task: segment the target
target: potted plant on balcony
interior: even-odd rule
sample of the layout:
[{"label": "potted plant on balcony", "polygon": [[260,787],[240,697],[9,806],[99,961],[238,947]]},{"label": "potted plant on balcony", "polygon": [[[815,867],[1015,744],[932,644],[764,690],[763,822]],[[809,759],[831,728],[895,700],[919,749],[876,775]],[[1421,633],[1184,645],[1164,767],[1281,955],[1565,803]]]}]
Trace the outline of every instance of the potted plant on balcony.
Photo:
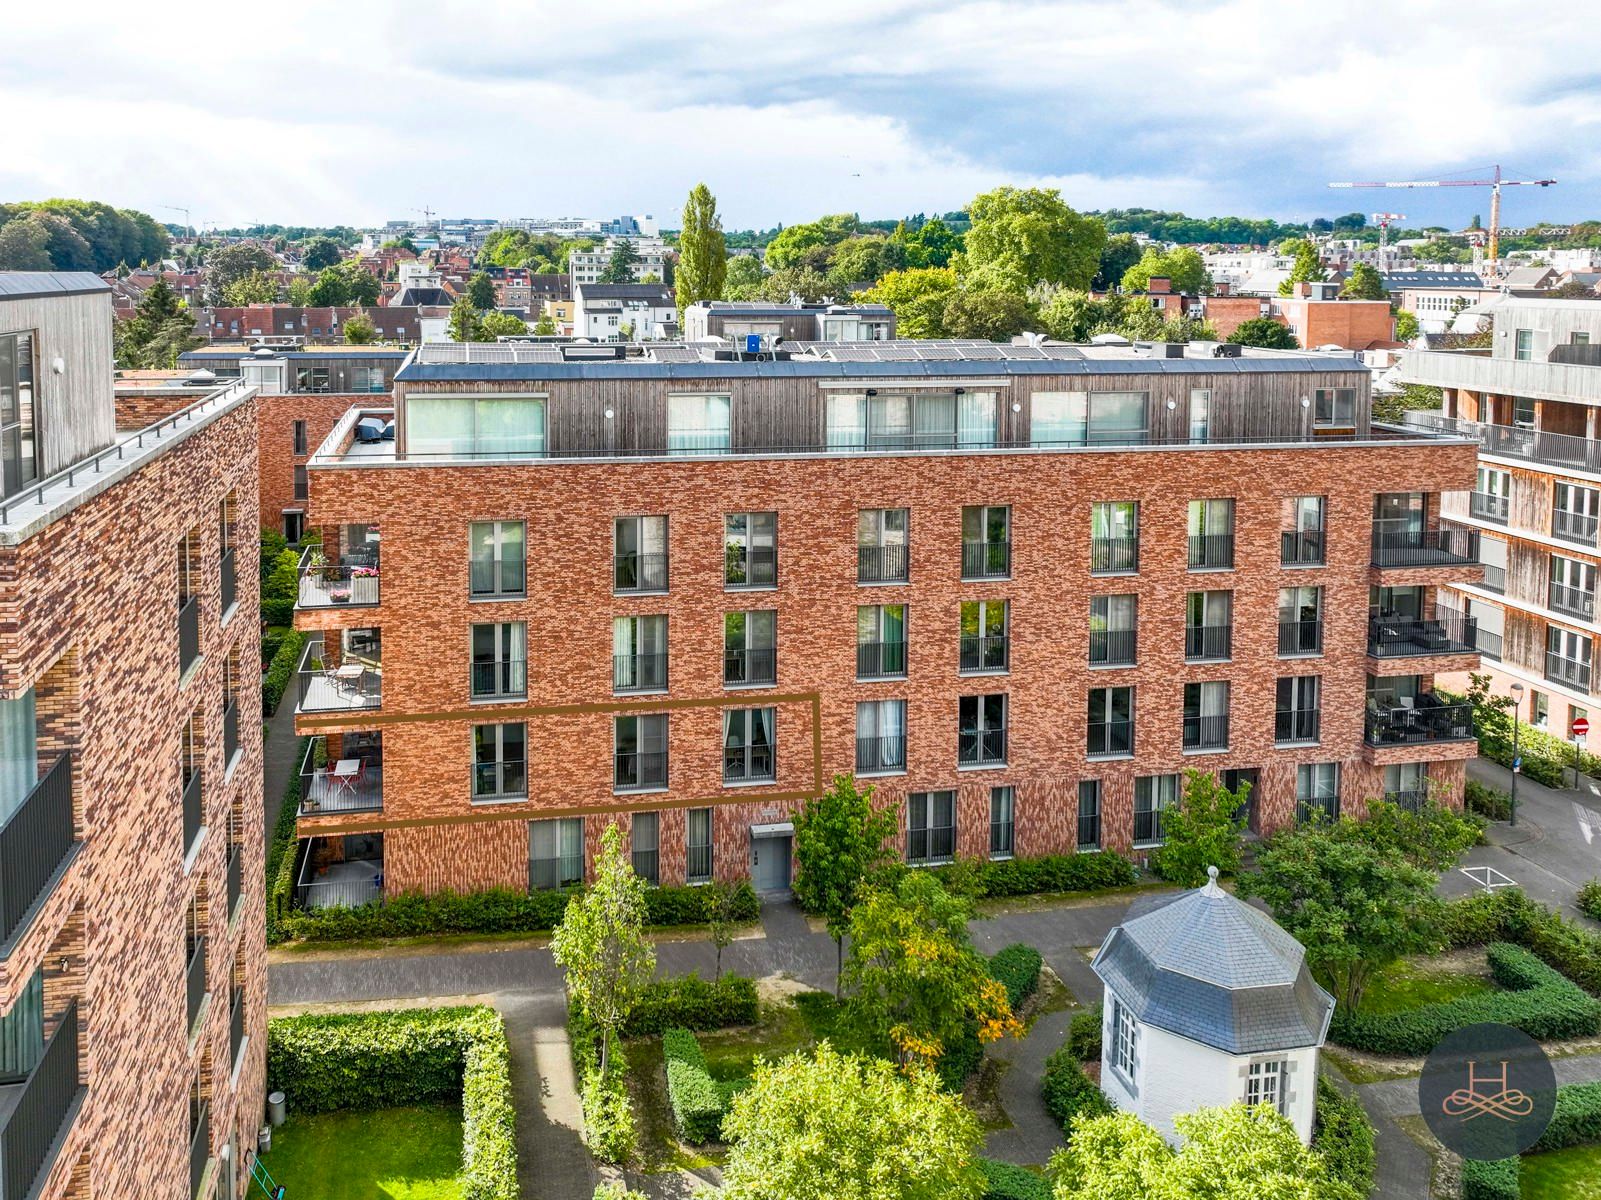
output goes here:
[{"label": "potted plant on balcony", "polygon": [[351,588],[347,585],[341,585],[330,588],[328,593],[331,602],[337,604],[349,603],[351,596]]}]

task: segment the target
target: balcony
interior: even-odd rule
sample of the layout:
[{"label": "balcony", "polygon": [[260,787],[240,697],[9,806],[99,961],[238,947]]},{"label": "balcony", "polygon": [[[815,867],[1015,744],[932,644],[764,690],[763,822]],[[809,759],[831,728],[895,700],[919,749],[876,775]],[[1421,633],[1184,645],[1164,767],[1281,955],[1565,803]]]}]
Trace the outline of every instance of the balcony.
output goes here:
[{"label": "balcony", "polygon": [[1546,655],[1544,676],[1548,680],[1585,692],[1589,692],[1591,679],[1591,662],[1566,657],[1554,651],[1547,651]]},{"label": "balcony", "polygon": [[1275,711],[1275,743],[1316,743],[1320,737],[1320,709],[1294,709]]},{"label": "balcony", "polygon": [[220,611],[225,614],[230,610],[236,601],[237,585],[236,550],[231,546],[221,554],[219,575],[220,579]]},{"label": "balcony", "polygon": [[1587,621],[1593,620],[1595,616],[1595,595],[1593,590],[1573,587],[1553,582],[1548,584],[1548,607],[1558,612]]},{"label": "balcony", "polygon": [[[1428,413],[1408,413],[1406,423],[1440,432],[1478,439],[1486,455],[1524,459],[1537,463],[1601,473],[1601,442],[1574,435],[1539,432],[1526,428],[1485,424]],[[1567,366],[1559,369],[1578,372],[1591,386],[1583,391],[1572,388],[1550,394],[1552,398],[1572,403],[1589,393],[1591,404],[1601,398],[1595,395],[1595,384],[1601,381],[1601,374],[1592,367]],[[1466,386],[1477,391],[1487,390],[1505,395],[1528,396],[1534,394],[1520,381],[1516,386],[1497,386],[1486,388],[1479,384],[1447,384],[1443,386]],[[1489,360],[1518,370],[1520,374],[1551,365]],[[1408,356],[1409,365],[1434,356],[1420,352]]]},{"label": "balcony", "polygon": [[1232,624],[1186,625],[1185,636],[1185,661],[1228,660],[1231,656]]},{"label": "balcony", "polygon": [[1485,590],[1504,594],[1506,587],[1506,567],[1501,565],[1484,564],[1483,568],[1484,576],[1481,585]]},{"label": "balcony", "polygon": [[857,679],[864,680],[902,678],[907,674],[906,642],[866,642],[857,644]]},{"label": "balcony", "polygon": [[1184,716],[1183,721],[1182,744],[1184,750],[1218,750],[1227,749],[1229,741],[1229,715],[1211,716]]},{"label": "balcony", "polygon": [[1136,663],[1137,630],[1092,630],[1089,634],[1089,663],[1095,666],[1132,666]]},{"label": "balcony", "polygon": [[1325,531],[1315,530],[1281,532],[1281,565],[1288,566],[1321,565],[1325,562]]},{"label": "balcony", "polygon": [[614,555],[614,576],[613,591],[618,594],[662,593],[668,590],[669,555],[665,553],[626,552]]},{"label": "balcony", "polygon": [[1118,757],[1131,755],[1134,735],[1133,722],[1130,718],[1100,722],[1089,722],[1087,733],[1087,755],[1091,757]]},{"label": "balcony", "polygon": [[223,710],[223,733],[224,763],[231,763],[240,748],[238,724],[238,703],[233,697],[229,696],[226,700]]},{"label": "balcony", "polygon": [[771,685],[776,682],[776,647],[724,650],[724,682],[726,686],[748,686]]},{"label": "balcony", "polygon": [[771,782],[776,779],[776,751],[773,742],[762,744],[725,747],[723,759],[723,779],[725,783]]},{"label": "balcony", "polygon": [[1597,543],[1598,517],[1559,509],[1554,509],[1552,516],[1552,536],[1593,549]]},{"label": "balcony", "polygon": [[777,547],[749,547],[738,545],[727,545],[725,549],[725,589],[764,588],[776,586]]},{"label": "balcony", "polygon": [[904,736],[884,736],[880,737],[857,737],[855,748],[856,771],[860,773],[877,773],[900,772],[906,770],[906,741]]},{"label": "balcony", "polygon": [[183,851],[186,858],[194,846],[203,826],[203,771],[199,765],[190,768],[182,783],[181,792]]},{"label": "balcony", "polygon": [[22,1081],[0,1086],[0,1197],[31,1198],[42,1174],[53,1164],[57,1145],[77,1111],[85,1089],[78,1078],[80,1068],[78,1007],[75,1001],[67,1007],[38,1060]]},{"label": "balcony", "polygon": [[190,1177],[190,1196],[197,1195],[210,1159],[210,1124],[209,1105],[201,1100],[191,1113]]},{"label": "balcony", "polygon": [[1472,653],[1477,649],[1477,620],[1439,606],[1434,619],[1388,616],[1370,617],[1368,637],[1368,654],[1374,657],[1410,657],[1426,655]]},{"label": "balcony", "polygon": [[1139,545],[1137,536],[1115,536],[1111,537],[1091,537],[1091,574],[1121,574],[1138,572]]},{"label": "balcony", "polygon": [[976,729],[964,729],[959,732],[959,746],[958,761],[960,766],[1003,766],[1007,760],[1007,729],[1003,726],[998,728]]},{"label": "balcony", "polygon": [[909,561],[908,546],[901,544],[883,545],[858,545],[858,583],[898,583],[907,581]]},{"label": "balcony", "polygon": [[310,839],[296,884],[296,906],[310,909],[355,907],[382,902],[384,897],[383,838],[381,833]]},{"label": "balcony", "polygon": [[1213,570],[1232,569],[1234,565],[1234,533],[1190,535],[1188,539],[1188,567],[1192,570]]},{"label": "balcony", "polygon": [[187,1007],[187,1027],[192,1033],[208,990],[206,964],[207,938],[203,933],[193,938],[190,944],[186,975]]},{"label": "balcony", "polygon": [[334,761],[328,761],[325,738],[310,740],[300,768],[301,786],[300,816],[360,812],[381,811],[383,806],[382,755],[379,748],[353,750]]},{"label": "balcony", "polygon": [[73,766],[70,753],[61,754],[34,786],[17,810],[0,827],[0,945],[9,946],[35,905],[41,902],[54,878],[64,868],[76,846],[72,801]]},{"label": "balcony", "polygon": [[1509,520],[1510,504],[1507,496],[1474,491],[1470,493],[1470,513],[1472,517],[1505,525]]},{"label": "balcony", "polygon": [[613,690],[617,694],[663,691],[667,690],[668,668],[668,655],[664,652],[614,655]]},{"label": "balcony", "polygon": [[[370,658],[350,653],[338,665],[328,666],[323,656],[324,644],[319,637],[307,641],[298,670],[298,711],[302,713],[337,713],[379,708],[381,701],[381,662],[374,652]],[[368,649],[377,652],[376,642],[368,640]]]},{"label": "balcony", "polygon": [[178,614],[178,629],[180,677],[190,669],[198,659],[200,654],[200,635],[199,602],[198,596],[191,595],[181,602]]},{"label": "balcony", "polygon": [[962,551],[962,580],[1002,579],[1010,577],[1010,540],[1002,541],[964,541]]},{"label": "balcony", "polygon": [[1472,705],[1468,703],[1446,703],[1438,700],[1430,693],[1422,693],[1408,701],[1404,700],[1392,706],[1380,706],[1370,699],[1365,721],[1365,741],[1372,746],[1385,746],[1467,740],[1473,738]]},{"label": "balcony", "polygon": [[346,562],[328,563],[319,547],[308,547],[302,554],[299,565],[299,581],[297,607],[301,609],[319,609],[333,607],[370,607],[380,603],[380,579],[378,559],[375,553],[368,562],[365,557]]},{"label": "balcony", "polygon": [[621,792],[666,788],[668,779],[668,755],[666,749],[643,751],[616,752],[614,756],[614,791]]},{"label": "balcony", "polygon": [[511,659],[474,661],[470,666],[470,698],[476,700],[507,700],[524,698],[527,694],[526,677],[526,664],[523,660]]},{"label": "balcony", "polygon": [[959,655],[959,670],[963,673],[979,674],[986,673],[1001,673],[1008,670],[1009,660],[1009,636],[1003,635],[971,636],[965,635],[960,638]]},{"label": "balcony", "polygon": [[1503,634],[1481,628],[1476,632],[1477,650],[1481,658],[1499,662],[1503,656]]},{"label": "balcony", "polygon": [[1372,560],[1375,565],[1386,567],[1465,566],[1477,565],[1479,561],[1479,537],[1476,531],[1461,529],[1425,529],[1417,527],[1404,518],[1374,521]]},{"label": "balcony", "polygon": [[1319,619],[1303,620],[1283,620],[1279,621],[1278,652],[1279,657],[1313,656],[1322,654],[1323,622]]}]

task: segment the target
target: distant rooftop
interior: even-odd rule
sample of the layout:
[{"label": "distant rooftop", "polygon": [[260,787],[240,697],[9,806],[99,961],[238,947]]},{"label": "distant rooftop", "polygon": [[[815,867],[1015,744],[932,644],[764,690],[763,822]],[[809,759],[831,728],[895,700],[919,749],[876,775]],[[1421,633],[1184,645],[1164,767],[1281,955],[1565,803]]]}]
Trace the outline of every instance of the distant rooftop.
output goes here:
[{"label": "distant rooftop", "polygon": [[112,291],[110,285],[99,276],[91,272],[14,272],[0,271],[0,299],[18,299],[87,294]]},{"label": "distant rooftop", "polygon": [[812,303],[788,304],[758,301],[720,301],[700,301],[690,307],[699,307],[713,314],[728,316],[788,316],[803,313],[830,315],[890,315],[891,310],[885,305],[873,303],[852,304],[830,303]]}]

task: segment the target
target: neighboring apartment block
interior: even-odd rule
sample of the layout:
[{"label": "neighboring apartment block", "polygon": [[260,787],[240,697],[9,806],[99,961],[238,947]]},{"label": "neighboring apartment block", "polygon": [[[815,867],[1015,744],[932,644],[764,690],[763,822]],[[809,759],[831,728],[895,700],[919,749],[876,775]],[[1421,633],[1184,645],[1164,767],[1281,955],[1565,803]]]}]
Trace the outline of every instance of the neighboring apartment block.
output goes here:
[{"label": "neighboring apartment block", "polygon": [[1476,449],[1465,439],[1369,429],[1369,373],[1352,358],[1207,348],[890,342],[761,354],[665,347],[603,359],[604,347],[423,345],[396,376],[394,442],[358,441],[358,423],[391,417],[378,405],[353,409],[311,462],[311,523],[322,529],[324,561],[305,568],[296,623],[313,637],[299,676],[297,729],[315,739],[299,826],[301,903],[353,903],[413,889],[557,886],[586,877],[599,833],[614,820],[629,832],[636,869],[662,884],[751,876],[764,891],[788,886],[796,805],[851,771],[899,816],[898,850],[912,863],[1109,848],[1142,855],[1157,844],[1187,766],[1252,783],[1250,827],[1268,832],[1313,809],[1361,815],[1377,795],[1413,802],[1428,788],[1459,801],[1465,760],[1477,752],[1468,711],[1432,695],[1433,673],[1477,666],[1470,630],[1437,602],[1442,586],[1479,577],[1474,534],[1441,526],[1438,495],[1470,483]]},{"label": "neighboring apartment block", "polygon": [[1505,298],[1495,309],[1491,349],[1408,353],[1399,368],[1404,381],[1441,387],[1445,396],[1441,413],[1409,413],[1411,423],[1476,438],[1481,444],[1475,484],[1445,499],[1452,519],[1479,532],[1484,564],[1483,581],[1456,586],[1453,606],[1477,622],[1480,648],[1500,694],[1507,694],[1514,681],[1526,688],[1521,710],[1526,719],[1567,737],[1575,718],[1601,711],[1601,679],[1592,670],[1595,642],[1601,631],[1596,618],[1597,571],[1601,562],[1601,301]]},{"label": "neighboring apartment block", "polygon": [[895,318],[892,311],[884,305],[784,304],[761,302],[701,301],[685,307],[682,336],[689,342],[718,337],[742,344],[749,335],[793,341],[826,341],[875,342],[895,339]]},{"label": "neighboring apartment block", "polygon": [[244,1196],[265,1090],[266,973],[264,952],[262,750],[258,673],[255,390],[239,381],[210,387],[146,398],[143,429],[119,427],[113,405],[110,290],[93,274],[0,274],[0,737],[5,747],[0,783],[0,1195],[21,1200],[83,1200],[91,1196]]},{"label": "neighboring apartment block", "polygon": [[[598,282],[610,263],[620,239],[609,237],[602,247],[592,250],[575,249],[569,253],[569,274],[573,288]],[[667,248],[660,238],[644,237],[630,237],[638,257],[631,269],[632,279],[638,283],[650,275],[660,282],[667,279]]]}]

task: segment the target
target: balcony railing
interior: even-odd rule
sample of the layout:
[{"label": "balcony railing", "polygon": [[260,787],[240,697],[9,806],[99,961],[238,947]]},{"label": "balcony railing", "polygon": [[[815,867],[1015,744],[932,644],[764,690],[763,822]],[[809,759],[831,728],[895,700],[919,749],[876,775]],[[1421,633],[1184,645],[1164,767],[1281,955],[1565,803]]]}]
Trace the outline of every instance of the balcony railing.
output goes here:
[{"label": "balcony railing", "polygon": [[904,582],[908,579],[909,549],[905,544],[858,545],[858,583]]},{"label": "balcony railing", "polygon": [[664,750],[634,752],[617,752],[614,757],[614,791],[624,791],[666,787],[668,775],[668,753]]},{"label": "balcony railing", "polygon": [[1136,660],[1137,630],[1091,630],[1089,634],[1089,661],[1092,665],[1121,666],[1134,665]]},{"label": "balcony railing", "polygon": [[857,644],[857,678],[862,679],[896,678],[905,676],[907,672],[906,642],[896,641],[892,642],[866,642]]},{"label": "balcony railing", "polygon": [[1275,741],[1280,743],[1299,742],[1317,742],[1320,735],[1320,709],[1279,710],[1275,714]]},{"label": "balcony railing", "polygon": [[1231,569],[1234,564],[1234,533],[1220,534],[1190,535],[1188,539],[1188,565],[1190,569]]},{"label": "balcony railing", "polygon": [[667,686],[668,670],[668,655],[664,652],[614,655],[613,692],[622,693],[666,690]]},{"label": "balcony railing", "polygon": [[1281,532],[1281,565],[1314,565],[1325,563],[1325,531],[1315,530]]},{"label": "balcony railing", "polygon": [[232,993],[230,1005],[230,1044],[229,1066],[235,1064],[243,1047],[245,1027],[244,989],[235,988]]},{"label": "balcony railing", "polygon": [[1554,651],[1546,651],[1544,678],[1583,691],[1589,691],[1591,679],[1591,662],[1569,658]]},{"label": "balcony railing", "polygon": [[1008,670],[1009,654],[1009,636],[1003,635],[975,636],[964,635],[960,638],[959,657],[959,669],[964,672],[999,672]]},{"label": "balcony railing", "polygon": [[9,1104],[0,1103],[6,1114],[0,1121],[0,1194],[5,1200],[31,1198],[40,1176],[51,1164],[51,1155],[63,1127],[83,1089],[80,1081],[78,1008],[76,1000],[68,1005],[37,1063],[21,1083],[0,1088],[0,1096],[15,1096]]},{"label": "balcony railing", "polygon": [[522,760],[499,760],[490,762],[477,762],[472,765],[471,784],[471,796],[474,801],[500,801],[526,798],[528,791],[526,762]]},{"label": "balcony railing", "polygon": [[1185,660],[1221,660],[1231,658],[1232,624],[1186,625],[1185,636]]},{"label": "balcony railing", "polygon": [[1597,542],[1598,518],[1594,516],[1560,509],[1555,509],[1552,515],[1552,530],[1553,536],[1594,548]]},{"label": "balcony railing", "polygon": [[857,737],[855,758],[857,772],[880,772],[903,771],[906,767],[906,741],[904,736],[881,736],[877,737]]},{"label": "balcony railing", "polygon": [[656,884],[659,880],[659,848],[637,849],[631,852],[631,865],[634,873],[649,884]]},{"label": "balcony railing", "polygon": [[1499,661],[1503,658],[1503,634],[1481,628],[1476,632],[1477,649],[1482,658]]},{"label": "balcony railing", "polygon": [[997,541],[964,541],[962,552],[962,576],[963,580],[1005,578],[1010,575],[1010,540]]},{"label": "balcony railing", "polygon": [[1486,564],[1483,567],[1484,577],[1481,586],[1486,590],[1504,594],[1506,588],[1506,566]]},{"label": "balcony railing", "polygon": [[73,765],[70,753],[62,753],[38,781],[21,804],[0,827],[0,944],[9,944],[25,919],[75,845],[72,798]]},{"label": "balcony railing", "polygon": [[238,723],[238,703],[231,695],[225,702],[223,710],[223,743],[225,764],[232,761],[240,746]]},{"label": "balcony railing", "polygon": [[1184,716],[1183,721],[1183,748],[1188,750],[1201,749],[1226,749],[1229,741],[1229,715],[1212,716]]},{"label": "balcony railing", "polygon": [[1132,754],[1134,730],[1131,718],[1099,722],[1089,722],[1087,733],[1087,755],[1092,756],[1118,756]]},{"label": "balcony railing", "polygon": [[475,699],[502,698],[519,698],[526,695],[526,663],[519,659],[503,659],[470,663],[470,696]]},{"label": "balcony railing", "polygon": [[668,587],[669,555],[665,553],[628,552],[617,554],[614,559],[614,591],[618,593],[651,593],[667,591]]},{"label": "balcony railing", "polygon": [[728,685],[769,685],[776,682],[776,648],[771,647],[725,650],[724,663],[724,682]]},{"label": "balcony railing", "polygon": [[1007,750],[1007,732],[1005,726],[980,730],[966,729],[959,731],[959,765],[968,766],[1002,765],[1006,762]]},{"label": "balcony railing", "polygon": [[1548,608],[1585,620],[1593,620],[1595,615],[1595,594],[1593,589],[1577,588],[1554,582],[1549,583]]},{"label": "balcony railing", "polygon": [[336,667],[325,666],[323,658],[323,643],[320,638],[308,640],[297,673],[298,678],[299,712],[335,712],[378,708],[381,704],[381,668],[352,657]]},{"label": "balcony railing", "polygon": [[315,609],[331,607],[370,607],[380,603],[380,578],[378,565],[359,565],[351,563],[328,563],[322,560],[322,551],[316,547],[309,547],[302,554],[299,566],[298,608]]},{"label": "balcony railing", "polygon": [[1303,620],[1283,620],[1279,621],[1278,652],[1279,656],[1316,655],[1322,653],[1323,623],[1320,618]]},{"label": "balcony railing", "polygon": [[1138,571],[1139,545],[1138,536],[1114,536],[1110,537],[1091,537],[1091,574],[1131,573]]},{"label": "balcony railing", "polygon": [[1101,837],[1101,821],[1099,811],[1091,813],[1079,813],[1077,817],[1077,849],[1082,850],[1099,849]]},{"label": "balcony railing", "polygon": [[951,826],[912,828],[908,829],[907,858],[908,863],[924,865],[952,862],[955,852],[955,829]]},{"label": "balcony railing", "polygon": [[207,977],[206,964],[207,938],[203,933],[195,937],[191,946],[186,971],[187,1003],[187,1028],[192,1030],[207,992]]},{"label": "balcony railing", "polygon": [[230,920],[237,909],[239,900],[242,894],[243,872],[243,848],[239,843],[230,844],[226,866],[226,874],[227,900],[226,915]]},{"label": "balcony railing", "polygon": [[475,558],[470,562],[470,595],[474,598],[523,596],[526,589],[526,560],[520,557],[504,558],[499,559]]},{"label": "balcony railing", "polygon": [[1407,657],[1423,655],[1467,653],[1476,650],[1477,620],[1446,609],[1442,605],[1432,619],[1375,616],[1370,618],[1368,638],[1370,655],[1377,657]]},{"label": "balcony railing", "polygon": [[1396,805],[1410,812],[1418,812],[1428,798],[1428,793],[1426,789],[1408,789],[1395,791],[1385,791],[1383,795],[1384,802]]},{"label": "balcony railing", "polygon": [[737,545],[725,546],[725,588],[751,588],[776,586],[777,547],[748,547]]},{"label": "balcony railing", "polygon": [[190,771],[181,788],[183,851],[186,856],[194,845],[203,825],[203,768],[197,764]]},{"label": "balcony railing", "polygon": [[1470,495],[1470,513],[1473,517],[1493,522],[1504,524],[1508,522],[1510,509],[1509,496],[1473,491]]},{"label": "balcony railing", "polygon": [[209,1105],[201,1100],[198,1110],[193,1116],[190,1152],[190,1196],[197,1195],[210,1157],[210,1126]]},{"label": "balcony railing", "polygon": [[1148,846],[1160,843],[1164,836],[1162,811],[1158,809],[1137,809],[1133,813],[1133,838],[1135,846]]},{"label": "balcony railing", "polygon": [[379,811],[383,808],[382,758],[369,753],[358,753],[339,760],[318,763],[319,753],[325,743],[324,739],[314,739],[309,742],[301,764],[301,798],[299,814]]},{"label": "balcony railing", "polygon": [[736,747],[725,747],[723,758],[723,778],[725,783],[771,781],[776,778],[776,751],[774,745],[770,743]]},{"label": "balcony railing", "polygon": [[1372,561],[1379,566],[1400,567],[1474,565],[1479,562],[1479,537],[1477,531],[1462,529],[1425,529],[1416,527],[1404,518],[1375,521],[1372,544]]},{"label": "balcony railing", "polygon": [[1365,739],[1369,745],[1381,746],[1466,740],[1474,737],[1471,703],[1447,703],[1439,701],[1427,692],[1416,696],[1412,705],[1377,706],[1370,703],[1365,722]]},{"label": "balcony railing", "polygon": [[[1523,428],[1480,423],[1428,413],[1408,413],[1407,424],[1479,439],[1487,454],[1505,457],[1519,457],[1551,465],[1576,468],[1601,473],[1601,441],[1573,435],[1540,432]],[[1556,394],[1568,395],[1577,394],[1566,388]],[[1482,383],[1470,385],[1477,391]]]},{"label": "balcony railing", "polygon": [[220,609],[225,615],[236,601],[237,585],[236,550],[231,546],[221,554],[219,569],[220,587]]},{"label": "balcony railing", "polygon": [[686,882],[693,883],[709,882],[712,878],[713,866],[713,849],[711,845],[698,845],[692,844],[687,847],[686,866]]},{"label": "balcony railing", "polygon": [[199,597],[192,595],[181,603],[178,614],[179,656],[180,675],[189,670],[200,654]]}]

